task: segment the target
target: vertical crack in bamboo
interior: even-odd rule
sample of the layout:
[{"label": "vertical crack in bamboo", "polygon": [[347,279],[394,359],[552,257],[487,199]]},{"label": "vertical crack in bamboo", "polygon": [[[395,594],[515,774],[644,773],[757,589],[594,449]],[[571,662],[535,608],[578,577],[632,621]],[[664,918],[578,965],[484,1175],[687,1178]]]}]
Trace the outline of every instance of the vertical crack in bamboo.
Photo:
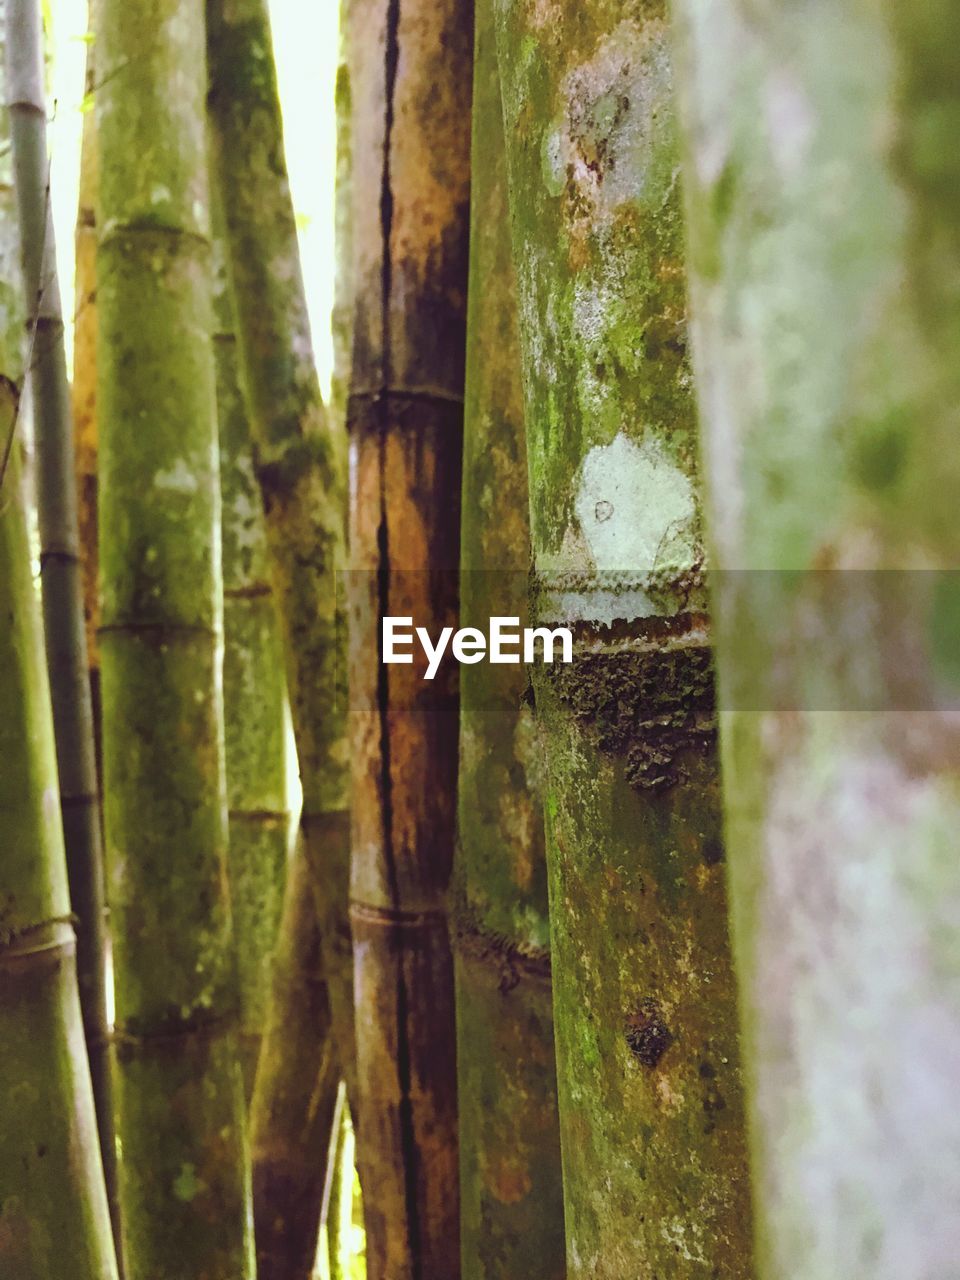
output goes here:
[{"label": "vertical crack in bamboo", "polygon": [[409,668],[383,668],[379,619],[411,611],[428,628],[456,619],[472,40],[471,6],[463,0],[426,4],[418,0],[350,0],[344,11],[351,65],[355,302],[349,421],[351,437],[351,705],[354,769],[351,889],[358,1019],[359,1114],[357,1149],[365,1209],[369,1275],[428,1280],[459,1274],[453,977],[446,909],[455,820],[457,707],[456,676],[448,667],[429,687]]}]

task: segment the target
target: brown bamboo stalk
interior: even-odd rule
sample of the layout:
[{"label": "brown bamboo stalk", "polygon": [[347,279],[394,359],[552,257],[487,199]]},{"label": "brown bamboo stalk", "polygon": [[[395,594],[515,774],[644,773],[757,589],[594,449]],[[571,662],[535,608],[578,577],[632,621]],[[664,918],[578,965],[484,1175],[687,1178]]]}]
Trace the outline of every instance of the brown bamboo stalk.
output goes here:
[{"label": "brown bamboo stalk", "polygon": [[459,1274],[454,999],[446,900],[454,840],[458,711],[456,675],[448,668],[427,685],[418,666],[383,666],[378,657],[381,617],[407,614],[432,631],[456,621],[467,250],[472,14],[467,0],[352,0],[346,10],[353,120],[354,346],[348,420],[356,468],[351,505],[351,711],[354,760],[352,886],[359,1097],[358,1158],[365,1205],[368,1273],[372,1280],[451,1280]]}]

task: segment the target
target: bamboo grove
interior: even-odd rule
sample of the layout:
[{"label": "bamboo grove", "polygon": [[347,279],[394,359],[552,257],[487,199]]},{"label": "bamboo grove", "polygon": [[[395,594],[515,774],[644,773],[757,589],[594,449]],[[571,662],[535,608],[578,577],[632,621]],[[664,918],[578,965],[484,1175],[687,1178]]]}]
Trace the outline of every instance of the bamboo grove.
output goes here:
[{"label": "bamboo grove", "polygon": [[[960,873],[959,568],[960,14],[944,0],[339,0],[332,393],[324,400],[314,351],[268,0],[91,0],[75,256],[76,316],[64,318],[50,200],[48,30],[57,2],[0,0],[0,1268],[2,1280],[907,1280],[948,1280],[960,1256]],[[508,621],[542,646],[497,662],[491,628]]]}]

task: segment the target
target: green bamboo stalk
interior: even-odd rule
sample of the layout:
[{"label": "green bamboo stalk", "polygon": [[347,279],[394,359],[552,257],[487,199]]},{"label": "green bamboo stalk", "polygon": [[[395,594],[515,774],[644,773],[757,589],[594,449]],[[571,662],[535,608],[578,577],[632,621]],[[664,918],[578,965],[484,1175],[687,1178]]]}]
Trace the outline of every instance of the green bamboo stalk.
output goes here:
[{"label": "green bamboo stalk", "polygon": [[[0,658],[4,673],[3,713],[0,717],[0,824],[4,846],[0,932],[0,1068],[4,1082],[0,1104],[0,1217],[0,1272],[20,1280],[44,1280],[62,1273],[65,1258],[76,1280],[115,1280],[117,1274],[76,981],[75,953],[61,828],[55,817],[57,801],[56,762],[40,625],[31,574],[19,449],[15,447],[4,479],[0,509],[0,611],[6,622],[0,630]],[[17,404],[8,351],[3,352],[0,431],[10,431]]]},{"label": "green bamboo stalk", "polygon": [[268,558],[262,510],[253,469],[246,407],[240,384],[232,303],[228,293],[221,235],[215,241],[215,350],[220,451],[224,601],[224,705],[229,834],[229,879],[235,934],[243,943],[237,948],[240,992],[240,1046],[247,1098],[251,1097],[269,996],[271,959],[277,935],[292,835],[288,793],[288,715],[281,639],[268,574]]},{"label": "green bamboo stalk", "polygon": [[749,1087],[760,1275],[766,1280],[880,1280],[948,1274],[956,1265],[960,1154],[955,1068],[960,1047],[957,923],[960,908],[957,590],[959,461],[956,445],[960,319],[960,164],[952,121],[960,117],[960,9],[927,0],[915,5],[694,3],[676,0],[678,67],[682,87],[694,337],[715,571],[731,897]]},{"label": "green bamboo stalk", "polygon": [[354,766],[351,890],[354,940],[359,1102],[357,1145],[367,1233],[367,1269],[371,1280],[455,1280],[460,1270],[454,994],[446,899],[455,837],[458,706],[456,676],[451,663],[428,685],[419,666],[386,666],[379,660],[380,620],[385,615],[410,615],[433,634],[456,621],[468,229],[472,4],[460,0],[351,0],[346,10],[353,122],[354,341],[348,416],[353,464],[351,494],[351,708]]},{"label": "green bamboo stalk", "polygon": [[553,971],[568,1267],[570,1280],[751,1275],[750,1218],[734,981],[728,944],[709,626],[705,611],[697,488],[695,419],[685,347],[684,268],[671,78],[664,5],[643,0],[595,0],[558,20],[537,0],[496,0],[524,373],[537,621],[573,630],[574,663],[535,666],[534,684],[549,772],[546,807]]},{"label": "green bamboo stalk", "polygon": [[331,1032],[331,1012],[322,954],[322,942],[311,872],[300,837],[288,874],[268,1008],[251,1109],[251,1131],[258,1280],[310,1280],[316,1259],[327,1165],[327,1148],[334,1129],[340,1073],[339,1058]]},{"label": "green bamboo stalk", "polygon": [[106,1006],[103,862],[92,708],[85,639],[71,413],[49,188],[41,17],[38,0],[6,0],[7,85],[12,148],[21,230],[21,260],[31,335],[30,385],[32,393],[45,650],[52,700],[62,821],[72,910],[76,919],[76,967],[106,1183],[116,1225],[116,1165]]},{"label": "green bamboo stalk", "polygon": [[265,0],[207,0],[210,120],[216,171],[225,214],[227,254],[236,315],[239,359],[247,396],[255,470],[264,507],[273,584],[283,635],[287,679],[303,792],[302,825],[308,858],[314,872],[334,1030],[344,1073],[352,1080],[354,1053],[352,967],[348,912],[349,819],[348,814],[347,685],[342,587],[336,579],[344,567],[346,512],[346,451],[344,434],[325,414],[314,363],[292,203],[288,184],[269,21]]},{"label": "green bamboo stalk", "polygon": [[[497,1280],[526,1275],[558,1280],[565,1275],[562,1190],[551,999],[548,908],[542,809],[540,747],[524,669],[516,666],[481,663],[461,670],[461,707],[458,854],[455,865],[455,911],[462,1274],[465,1280]],[[519,340],[507,194],[502,112],[492,0],[478,0],[475,11],[470,263],[467,328],[461,556],[461,623],[486,630],[491,616],[516,616],[526,625],[530,546]]]},{"label": "green bamboo stalk", "polygon": [[204,27],[200,0],[98,0],[95,16],[99,89],[96,98],[100,169],[97,268],[102,673],[105,819],[116,990],[115,1060],[124,1259],[126,1280],[159,1280],[185,1276],[232,1280],[254,1275],[241,1075],[236,1050],[237,989],[228,885],[221,663],[220,511],[211,306],[211,261],[206,161]]},{"label": "green bamboo stalk", "polygon": [[[240,366],[246,394],[255,471],[264,508],[272,579],[283,638],[286,672],[303,794],[301,829],[315,894],[337,1058],[347,1079],[352,1080],[354,1056],[352,967],[348,912],[349,819],[347,789],[345,624],[337,577],[344,564],[345,512],[345,437],[325,416],[315,367],[283,146],[282,128],[268,15],[264,0],[207,1],[207,34],[210,83],[209,108],[215,170],[225,213],[227,255],[236,317]],[[253,1124],[267,1152],[291,1144],[287,1163],[305,1177],[297,1194],[274,1179],[270,1166],[254,1177],[258,1239],[261,1264],[276,1253],[276,1234],[302,1259],[315,1243],[320,1201],[306,1214],[302,1198],[321,1189],[332,1133],[320,1134],[311,1116],[297,1120],[290,1108],[276,1111],[281,1128],[269,1139],[270,1112],[257,1115],[258,1097],[267,1100],[270,1093],[256,1091]],[[305,1102],[328,1072],[325,1046],[324,1057],[299,1063],[303,1076],[297,1096]],[[311,1135],[315,1165],[303,1162],[302,1134]],[[333,1111],[324,1106],[318,1114],[332,1122]],[[283,1164],[282,1151],[270,1157]]]},{"label": "green bamboo stalk", "polygon": [[[28,535],[17,426],[25,311],[17,282],[19,249],[5,113],[0,123],[0,443],[12,442],[0,493],[0,686],[0,864],[0,1151],[0,1273],[22,1280],[44,1280],[61,1273],[65,1257],[76,1280],[116,1280],[117,1275],[76,980],[75,951],[59,805],[51,705]],[[0,41],[5,42],[5,13],[0,12]]]}]

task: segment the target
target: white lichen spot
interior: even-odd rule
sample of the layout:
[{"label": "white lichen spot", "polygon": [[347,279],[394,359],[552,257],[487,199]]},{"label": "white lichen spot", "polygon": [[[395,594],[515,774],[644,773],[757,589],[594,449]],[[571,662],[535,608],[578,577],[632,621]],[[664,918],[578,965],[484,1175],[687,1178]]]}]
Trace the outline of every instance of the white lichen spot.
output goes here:
[{"label": "white lichen spot", "polygon": [[650,437],[638,444],[621,431],[610,444],[592,447],[584,462],[574,508],[577,520],[597,570],[643,572],[689,568],[698,557],[697,519],[694,489],[689,477],[670,459],[660,442]]},{"label": "white lichen spot", "polygon": [[789,177],[799,173],[814,130],[814,114],[808,98],[795,78],[781,68],[772,73],[765,87],[765,106],[773,159],[784,175]]},{"label": "white lichen spot", "polygon": [[590,60],[571,70],[561,89],[563,108],[542,141],[544,179],[549,191],[557,181],[573,181],[580,197],[592,206],[589,216],[591,224],[611,219],[622,204],[646,198],[647,190],[660,190],[659,157],[672,147],[671,77],[666,25],[655,21],[645,23],[642,30],[626,18],[603,40]]},{"label": "white lichen spot", "polygon": [[709,1260],[704,1248],[703,1225],[690,1216],[665,1219],[661,1222],[660,1229],[663,1239],[673,1247],[677,1256],[687,1262],[706,1266]]},{"label": "white lichen spot", "polygon": [[598,343],[604,337],[607,317],[618,296],[605,282],[594,282],[580,278],[575,283],[573,301],[573,319],[575,330],[579,338],[586,344]]},{"label": "white lichen spot", "polygon": [[170,189],[166,186],[160,183],[156,183],[152,185],[150,192],[150,201],[152,205],[156,206],[170,201],[172,197]]},{"label": "white lichen spot", "polygon": [[190,469],[181,457],[169,470],[155,472],[154,481],[154,488],[183,493],[193,493],[197,491],[198,485],[197,477]]},{"label": "white lichen spot", "polygon": [[565,180],[564,153],[562,134],[559,128],[547,129],[543,139],[541,155],[544,182],[551,195],[558,196],[562,193]]}]

